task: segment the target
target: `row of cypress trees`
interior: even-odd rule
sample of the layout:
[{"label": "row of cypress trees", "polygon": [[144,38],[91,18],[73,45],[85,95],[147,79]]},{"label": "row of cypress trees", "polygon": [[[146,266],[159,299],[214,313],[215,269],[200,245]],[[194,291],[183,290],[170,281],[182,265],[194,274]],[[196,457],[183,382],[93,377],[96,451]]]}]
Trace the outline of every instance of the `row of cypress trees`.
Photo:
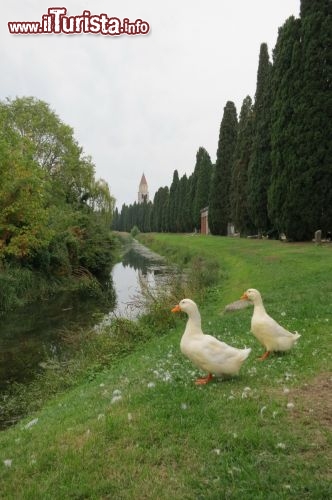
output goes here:
[{"label": "row of cypress trees", "polygon": [[170,187],[159,188],[151,204],[123,206],[120,213],[116,210],[114,224],[115,229],[128,230],[135,224],[143,231],[191,231],[200,225],[200,209],[209,205],[209,224],[212,234],[226,235],[228,223],[232,222],[241,235],[256,234],[279,235],[284,232],[289,240],[311,240],[316,229],[322,229],[325,234],[332,229],[332,70],[332,15],[331,0],[301,0],[300,18],[290,17],[279,30],[277,42],[273,52],[273,62],[269,57],[267,45],[263,43],[260,48],[256,90],[254,103],[249,95],[243,101],[239,116],[233,101],[226,102],[220,128],[216,160],[214,166],[207,151],[201,147],[197,152],[195,169],[189,177],[185,175],[180,178],[176,169]]},{"label": "row of cypress trees", "polygon": [[198,230],[200,226],[200,212],[201,208],[207,205],[209,200],[210,186],[214,168],[208,153],[203,147],[200,147],[197,153],[195,167],[193,172],[189,177],[185,174],[180,178],[177,170],[174,171],[171,186],[160,187],[155,194],[153,202],[143,203],[136,203],[129,205],[123,205],[120,214],[116,208],[113,218],[113,229],[117,230],[130,231],[132,227],[137,226],[142,232],[185,232],[192,231],[196,228]]}]

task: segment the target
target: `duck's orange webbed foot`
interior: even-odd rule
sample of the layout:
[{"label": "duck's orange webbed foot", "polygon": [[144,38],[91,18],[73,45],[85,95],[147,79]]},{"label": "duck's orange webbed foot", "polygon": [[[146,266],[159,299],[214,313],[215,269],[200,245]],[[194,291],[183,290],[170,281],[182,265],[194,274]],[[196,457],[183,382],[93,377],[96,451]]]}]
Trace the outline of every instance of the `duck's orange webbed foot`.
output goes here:
[{"label": "duck's orange webbed foot", "polygon": [[208,383],[213,379],[213,375],[212,374],[208,374],[206,377],[200,378],[195,381],[195,384],[198,385],[204,385]]},{"label": "duck's orange webbed foot", "polygon": [[270,351],[266,351],[263,355],[258,358],[261,362],[262,361],[268,358],[271,352]]}]

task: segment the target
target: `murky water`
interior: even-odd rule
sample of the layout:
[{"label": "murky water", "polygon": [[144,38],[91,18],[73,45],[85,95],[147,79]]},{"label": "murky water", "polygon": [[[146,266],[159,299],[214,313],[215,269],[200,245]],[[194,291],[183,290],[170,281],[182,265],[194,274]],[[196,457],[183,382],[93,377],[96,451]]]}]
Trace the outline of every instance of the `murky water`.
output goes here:
[{"label": "murky water", "polygon": [[113,284],[116,294],[116,303],[102,304],[94,299],[88,298],[83,299],[73,294],[62,294],[51,300],[34,304],[12,311],[1,317],[0,338],[0,390],[4,390],[7,386],[15,381],[22,382],[30,380],[39,369],[43,362],[66,349],[62,333],[68,329],[74,331],[95,326],[103,322],[113,315],[135,318],[140,310],[138,297],[145,286],[155,286],[159,281],[163,280],[168,271],[161,258],[135,241],[123,256],[122,262],[116,264],[112,271]]}]

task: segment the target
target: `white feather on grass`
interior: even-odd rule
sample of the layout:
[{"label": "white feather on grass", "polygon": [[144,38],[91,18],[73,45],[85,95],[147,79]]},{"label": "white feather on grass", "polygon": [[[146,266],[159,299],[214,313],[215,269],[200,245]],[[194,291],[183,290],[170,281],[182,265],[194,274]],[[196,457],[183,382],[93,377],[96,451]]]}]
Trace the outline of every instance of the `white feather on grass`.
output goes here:
[{"label": "white feather on grass", "polygon": [[252,305],[249,301],[241,299],[226,305],[223,312],[232,312],[244,309]]}]

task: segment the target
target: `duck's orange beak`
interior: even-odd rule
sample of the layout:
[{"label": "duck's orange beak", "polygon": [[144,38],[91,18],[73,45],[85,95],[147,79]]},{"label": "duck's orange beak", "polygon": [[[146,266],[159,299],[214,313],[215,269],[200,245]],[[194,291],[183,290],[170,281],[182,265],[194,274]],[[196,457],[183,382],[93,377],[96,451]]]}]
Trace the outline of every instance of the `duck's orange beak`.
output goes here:
[{"label": "duck's orange beak", "polygon": [[240,298],[240,299],[244,300],[248,300],[248,296],[245,292]]},{"label": "duck's orange beak", "polygon": [[177,312],[181,312],[181,309],[179,305],[176,305],[175,307],[171,309],[172,314],[173,313]]}]

